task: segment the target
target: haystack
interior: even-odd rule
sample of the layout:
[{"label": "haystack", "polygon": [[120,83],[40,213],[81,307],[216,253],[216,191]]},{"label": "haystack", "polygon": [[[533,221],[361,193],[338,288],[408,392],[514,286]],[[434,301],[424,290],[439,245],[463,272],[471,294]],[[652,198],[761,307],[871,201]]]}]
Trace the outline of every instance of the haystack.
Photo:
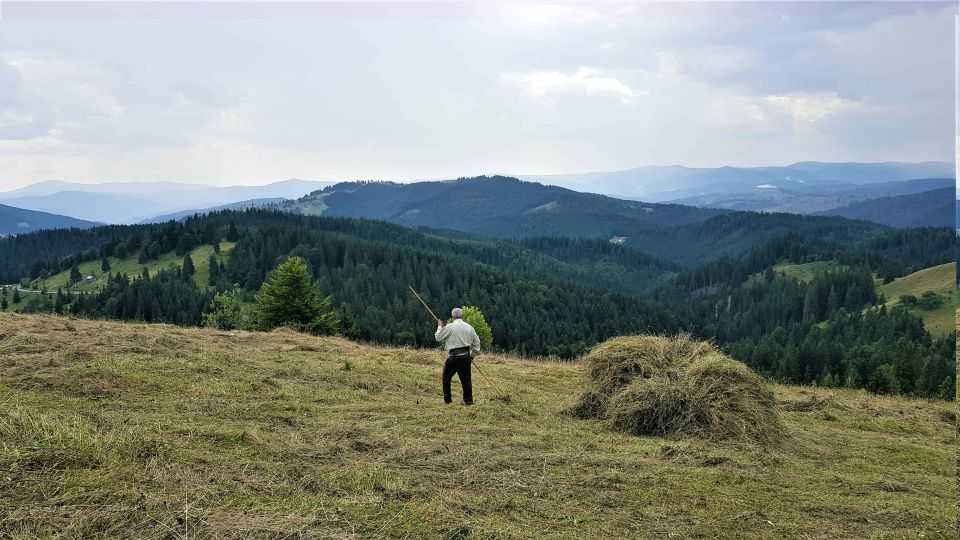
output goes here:
[{"label": "haystack", "polygon": [[717,440],[739,440],[765,443],[777,441],[783,434],[783,426],[774,396],[763,380],[743,364],[723,354],[710,344],[683,335],[678,337],[636,336],[614,338],[594,347],[586,357],[590,378],[586,389],[572,412],[578,417],[604,420],[616,431],[639,435],[694,437]]}]

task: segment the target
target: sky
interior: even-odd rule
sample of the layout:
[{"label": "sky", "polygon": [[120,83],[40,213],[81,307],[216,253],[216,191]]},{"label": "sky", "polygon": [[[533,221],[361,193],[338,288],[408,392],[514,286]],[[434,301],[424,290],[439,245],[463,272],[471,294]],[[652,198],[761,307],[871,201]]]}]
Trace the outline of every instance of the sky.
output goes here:
[{"label": "sky", "polygon": [[224,185],[261,184],[292,177],[315,180],[401,180],[450,178],[489,173],[554,174],[627,169],[643,165],[732,166],[783,165],[798,161],[952,161],[955,154],[956,3],[868,3],[563,3],[351,4],[303,4],[287,12],[266,4],[219,4],[207,11],[162,8],[147,15],[122,10],[138,2],[118,2],[116,10],[18,13],[17,3],[7,0],[0,21],[0,191],[50,179],[84,182],[166,180]]}]

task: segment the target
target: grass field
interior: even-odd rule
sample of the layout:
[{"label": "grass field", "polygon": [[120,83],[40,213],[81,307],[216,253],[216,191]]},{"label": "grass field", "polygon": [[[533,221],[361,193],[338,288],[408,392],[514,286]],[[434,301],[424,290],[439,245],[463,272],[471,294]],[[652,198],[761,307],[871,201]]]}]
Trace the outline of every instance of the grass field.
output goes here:
[{"label": "grass field", "polygon": [[774,386],[788,432],[787,443],[769,448],[615,434],[598,422],[576,420],[563,412],[577,399],[585,374],[577,363],[541,363],[500,356],[478,358],[482,370],[509,398],[496,401],[486,380],[475,372],[477,406],[439,404],[440,352],[365,346],[337,338],[318,338],[286,331],[246,333],[2,313],[0,327],[0,537],[153,538],[954,538],[955,415],[952,403],[875,396],[856,391]]},{"label": "grass field", "polygon": [[[182,266],[183,256],[178,256],[173,252],[169,252],[156,259],[140,264],[136,253],[122,260],[109,256],[110,274],[125,273],[131,276],[140,275],[145,265],[152,276],[162,269],[167,269]],[[36,280],[30,284],[35,285],[39,288],[46,286],[47,290],[55,292],[58,288],[69,289],[73,291],[98,291],[102,283],[88,283],[84,281],[70,285],[70,272],[68,270],[54,275],[44,280]],[[209,256],[214,253],[212,245],[201,245],[190,252],[195,268],[194,281],[201,287],[207,287],[209,276]],[[98,260],[81,263],[79,267],[82,276],[93,275],[99,279],[105,278],[105,274],[101,269],[102,260]],[[221,251],[219,260],[224,260],[229,251],[233,249],[234,243],[225,241],[220,243]]]},{"label": "grass field", "polygon": [[931,291],[943,296],[945,301],[943,305],[933,310],[926,310],[918,308],[911,308],[911,312],[923,319],[925,327],[935,336],[943,336],[953,331],[956,325],[956,263],[948,263],[919,271],[897,279],[892,282],[880,287],[878,291],[886,297],[888,307],[897,304],[901,295],[913,295],[919,298],[924,292]]}]

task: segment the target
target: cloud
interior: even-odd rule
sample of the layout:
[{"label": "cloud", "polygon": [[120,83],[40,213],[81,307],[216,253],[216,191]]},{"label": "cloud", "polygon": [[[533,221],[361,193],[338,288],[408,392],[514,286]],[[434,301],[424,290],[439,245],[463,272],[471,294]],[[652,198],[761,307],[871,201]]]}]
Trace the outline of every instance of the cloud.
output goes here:
[{"label": "cloud", "polygon": [[764,98],[767,103],[781,108],[791,116],[796,123],[816,122],[841,112],[859,109],[864,105],[863,100],[853,100],[842,98],[835,92],[806,93],[795,92],[790,94],[780,95],[769,95]]},{"label": "cloud", "polygon": [[557,71],[536,71],[524,73],[505,73],[501,77],[504,82],[520,89],[532,97],[548,103],[554,103],[560,97],[566,95],[577,95],[596,96],[609,95],[617,98],[624,104],[633,104],[639,96],[647,95],[646,91],[635,89],[615,77],[602,75],[599,69],[587,67],[580,67],[577,71],[568,74]]}]

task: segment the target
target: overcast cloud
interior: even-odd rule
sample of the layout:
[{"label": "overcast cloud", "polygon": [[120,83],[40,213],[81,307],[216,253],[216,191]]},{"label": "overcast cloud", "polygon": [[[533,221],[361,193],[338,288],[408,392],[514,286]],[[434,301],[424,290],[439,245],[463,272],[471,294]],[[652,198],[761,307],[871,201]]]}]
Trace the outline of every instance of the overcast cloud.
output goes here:
[{"label": "overcast cloud", "polygon": [[48,178],[79,181],[158,180],[259,184],[291,177],[321,180],[444,178],[494,172],[541,174],[623,169],[647,164],[720,165],[780,165],[802,160],[844,161],[953,160],[954,150],[955,4],[750,4],[663,6],[561,4],[502,7],[495,17],[445,19],[408,17],[354,20],[323,18],[248,20],[0,20],[0,189],[12,189]]}]

